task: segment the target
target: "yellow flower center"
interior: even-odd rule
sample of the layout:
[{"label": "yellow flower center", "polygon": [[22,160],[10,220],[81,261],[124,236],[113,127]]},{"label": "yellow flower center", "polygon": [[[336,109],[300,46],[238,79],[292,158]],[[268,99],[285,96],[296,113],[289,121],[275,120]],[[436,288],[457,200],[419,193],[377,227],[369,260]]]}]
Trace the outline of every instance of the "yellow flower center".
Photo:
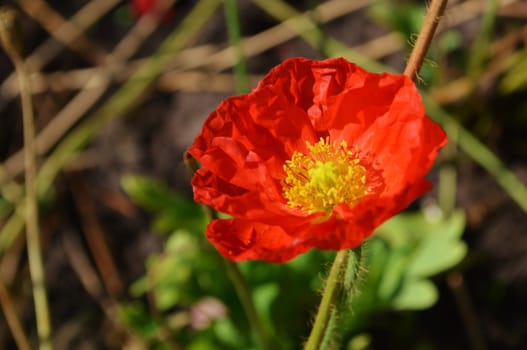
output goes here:
[{"label": "yellow flower center", "polygon": [[308,154],[304,154],[297,151],[293,153],[292,158],[285,163],[283,168],[286,174],[283,184],[283,193],[289,208],[298,208],[310,214],[317,212],[331,213],[334,207],[340,204],[354,205],[358,200],[370,191],[366,183],[366,168],[360,164],[360,160],[348,147],[346,141],[329,143],[329,138],[321,138],[316,144],[307,143]]}]

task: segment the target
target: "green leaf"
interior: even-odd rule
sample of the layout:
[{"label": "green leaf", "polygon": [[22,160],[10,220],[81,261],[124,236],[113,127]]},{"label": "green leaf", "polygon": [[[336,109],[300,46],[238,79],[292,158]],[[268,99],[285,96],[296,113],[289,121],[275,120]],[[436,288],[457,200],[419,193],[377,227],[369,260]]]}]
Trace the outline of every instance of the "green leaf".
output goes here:
[{"label": "green leaf", "polygon": [[170,232],[181,228],[186,229],[192,232],[203,232],[208,221],[201,207],[189,199],[172,191],[167,187],[155,179],[143,176],[131,175],[127,175],[122,178],[122,187],[132,199],[132,200],[145,209],[149,210],[157,216],[153,227],[162,232]]},{"label": "green leaf", "polygon": [[137,280],[131,287],[131,294],[137,297],[151,291],[155,297],[156,305],[160,310],[166,310],[176,305],[182,306],[189,305],[200,296],[195,293],[193,280],[196,276],[195,271],[200,251],[198,238],[186,231],[182,230],[178,230],[170,236],[165,244],[165,248],[162,253],[152,254],[147,261],[147,272],[145,276]]},{"label": "green leaf", "polygon": [[460,48],[462,44],[462,37],[461,33],[457,30],[448,30],[440,34],[440,36],[437,44],[442,52],[447,53],[456,50]]},{"label": "green leaf", "polygon": [[349,350],[365,350],[369,348],[372,340],[370,335],[365,333],[362,333],[355,336],[349,341],[346,349]]},{"label": "green leaf", "polygon": [[435,304],[438,298],[438,293],[434,284],[427,280],[412,280],[403,284],[403,287],[396,297],[391,302],[392,307],[397,310],[419,310],[428,308]]},{"label": "green leaf", "polygon": [[253,290],[253,299],[257,310],[260,315],[265,315],[266,319],[270,322],[271,318],[270,311],[271,313],[271,306],[274,301],[279,294],[280,290],[279,285],[275,282],[272,282],[259,286]]},{"label": "green leaf", "polygon": [[462,241],[450,242],[438,237],[432,237],[434,238],[427,239],[418,249],[414,258],[408,268],[407,274],[416,277],[428,277],[443,272],[456,265],[465,257],[467,250],[466,246]]},{"label": "green leaf", "polygon": [[1,195],[0,198],[0,218],[2,218],[6,215],[9,214],[12,209],[12,204],[4,199]]},{"label": "green leaf", "polygon": [[389,252],[387,256],[387,260],[384,266],[380,279],[377,292],[379,299],[383,302],[389,303],[397,294],[401,288],[409,259],[402,249],[396,249]]},{"label": "green leaf", "polygon": [[129,303],[127,304],[123,303],[118,306],[117,316],[120,320],[129,327],[146,339],[153,339],[155,336],[159,328],[158,324],[140,303]]},{"label": "green leaf", "polygon": [[246,341],[245,337],[241,335],[236,327],[230,319],[221,319],[214,322],[213,327],[214,332],[219,341],[220,341],[230,348],[235,349],[243,349],[246,345]]},{"label": "green leaf", "polygon": [[500,91],[505,94],[509,94],[517,92],[526,88],[527,86],[527,50],[525,47],[524,49],[513,53],[509,56],[507,61],[509,68],[505,73],[498,87]]},{"label": "green leaf", "polygon": [[194,262],[198,254],[198,250],[197,239],[188,233],[180,232],[172,234],[167,242],[164,254],[157,256],[152,256],[151,268],[149,267],[148,274],[155,288],[156,303],[161,310],[165,310],[177,305],[188,305],[199,296],[193,295],[190,282],[194,274]]},{"label": "green leaf", "polygon": [[377,297],[359,297],[362,305],[357,306],[361,313],[369,313],[385,308],[416,310],[431,307],[437,300],[437,291],[434,285],[428,278],[451,268],[460,262],[465,256],[467,249],[465,244],[461,239],[465,226],[465,218],[462,212],[456,212],[447,219],[429,220],[421,213],[407,213],[398,215],[379,227],[378,231],[374,239],[370,242],[371,248],[369,263],[370,267],[370,273],[362,290],[370,293],[375,292]]},{"label": "green leaf", "polygon": [[451,268],[460,262],[466,254],[467,248],[461,237],[465,227],[465,218],[463,212],[455,212],[450,218],[431,221],[420,213],[401,214],[393,218],[378,228],[378,236],[387,240],[394,249],[406,249],[406,254],[411,256],[406,267],[406,274],[416,277],[429,277]]},{"label": "green leaf", "polygon": [[457,212],[448,219],[441,220],[435,223],[428,223],[429,229],[423,236],[423,239],[417,247],[408,268],[407,275],[417,277],[428,277],[450,269],[461,261],[466,254],[467,248],[464,242],[460,239],[465,227],[465,220],[464,216],[461,212]]}]

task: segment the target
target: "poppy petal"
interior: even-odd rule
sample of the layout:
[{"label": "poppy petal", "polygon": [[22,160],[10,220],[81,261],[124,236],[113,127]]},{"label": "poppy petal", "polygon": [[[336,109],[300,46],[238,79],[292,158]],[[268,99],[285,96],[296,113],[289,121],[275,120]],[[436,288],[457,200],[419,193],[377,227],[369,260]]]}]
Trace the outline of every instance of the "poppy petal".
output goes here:
[{"label": "poppy petal", "polygon": [[234,219],[226,220],[215,220],[210,223],[207,228],[206,235],[209,240],[218,250],[222,255],[231,260],[236,261],[240,261],[254,259],[263,259],[270,262],[284,262],[306,251],[312,247],[294,237],[287,234],[282,227],[264,224],[248,220]]}]

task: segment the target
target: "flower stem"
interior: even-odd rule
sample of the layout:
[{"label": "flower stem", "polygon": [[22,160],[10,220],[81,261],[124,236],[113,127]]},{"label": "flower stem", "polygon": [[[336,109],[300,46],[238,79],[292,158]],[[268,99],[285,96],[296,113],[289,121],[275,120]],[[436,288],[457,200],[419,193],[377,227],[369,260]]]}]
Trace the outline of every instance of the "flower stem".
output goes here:
[{"label": "flower stem", "polygon": [[349,256],[354,253],[350,250],[340,250],[337,254],[335,258],[328,277],[326,283],[319,308],[315,320],[311,333],[306,344],[305,345],[304,350],[318,350],[320,349],[334,309],[337,303],[340,292],[340,287],[343,281],[343,271],[346,269]]},{"label": "flower stem", "polygon": [[[237,264],[231,261],[222,258],[228,276],[232,283],[244,310],[251,328],[254,333],[257,342],[261,350],[269,350],[271,349],[268,336],[266,331],[257,312],[252,298],[250,289],[246,281]],[[198,168],[198,165],[195,159],[187,152],[184,155],[184,163],[192,176]],[[217,212],[209,206],[203,205],[204,210],[211,220],[219,219],[218,218]]]},{"label": "flower stem", "polygon": [[27,246],[29,267],[32,284],[37,327],[39,339],[39,349],[44,350],[49,350],[53,348],[51,340],[51,326],[47,296],[45,285],[45,278],[40,243],[36,178],[37,171],[34,140],[35,132],[33,109],[27,71],[21,53],[22,39],[16,12],[8,8],[1,8],[0,13],[0,38],[4,49],[14,64],[20,88],[23,122],[25,177],[26,196]]},{"label": "flower stem", "polygon": [[223,258],[225,264],[227,273],[230,279],[233,284],[239,299],[243,307],[252,330],[261,349],[264,350],[270,350],[269,342],[267,336],[267,335],[256,309],[251,295],[249,287],[237,264]]},{"label": "flower stem", "polygon": [[447,0],[432,0],[423,24],[410,56],[403,74],[409,76],[412,80],[416,78],[421,66],[438,24],[443,14],[447,4]]},{"label": "flower stem", "polygon": [[[329,274],[321,301],[311,333],[303,350],[318,350],[332,346],[332,342],[337,341],[337,334],[331,334],[330,324],[336,324],[338,321],[338,312],[339,296],[343,289],[348,293],[344,307],[349,307],[355,285],[359,278],[359,274],[360,264],[350,264],[349,259],[353,256],[354,252],[349,250],[342,250],[337,253]],[[417,76],[440,19],[446,7],[447,0],[432,0],[430,7],[419,35],[408,61],[404,74],[408,76],[413,80]],[[352,283],[343,283],[347,276],[352,276]],[[360,261],[362,254],[357,257]]]}]

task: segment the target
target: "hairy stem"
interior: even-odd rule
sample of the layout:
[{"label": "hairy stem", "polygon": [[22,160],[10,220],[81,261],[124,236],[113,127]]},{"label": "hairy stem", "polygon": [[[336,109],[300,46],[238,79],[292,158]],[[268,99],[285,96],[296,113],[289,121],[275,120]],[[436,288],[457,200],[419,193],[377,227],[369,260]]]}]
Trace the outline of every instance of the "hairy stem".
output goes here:
[{"label": "hairy stem", "polygon": [[334,261],[327,279],[322,298],[311,333],[306,344],[305,345],[304,350],[318,350],[320,349],[334,309],[337,303],[343,280],[343,271],[346,269],[349,255],[354,253],[350,250],[342,250],[337,253]]},{"label": "hairy stem", "polygon": [[412,80],[416,78],[431,42],[438,24],[445,9],[447,4],[447,0],[432,0],[424,22],[407,63],[404,74],[410,77]]}]

